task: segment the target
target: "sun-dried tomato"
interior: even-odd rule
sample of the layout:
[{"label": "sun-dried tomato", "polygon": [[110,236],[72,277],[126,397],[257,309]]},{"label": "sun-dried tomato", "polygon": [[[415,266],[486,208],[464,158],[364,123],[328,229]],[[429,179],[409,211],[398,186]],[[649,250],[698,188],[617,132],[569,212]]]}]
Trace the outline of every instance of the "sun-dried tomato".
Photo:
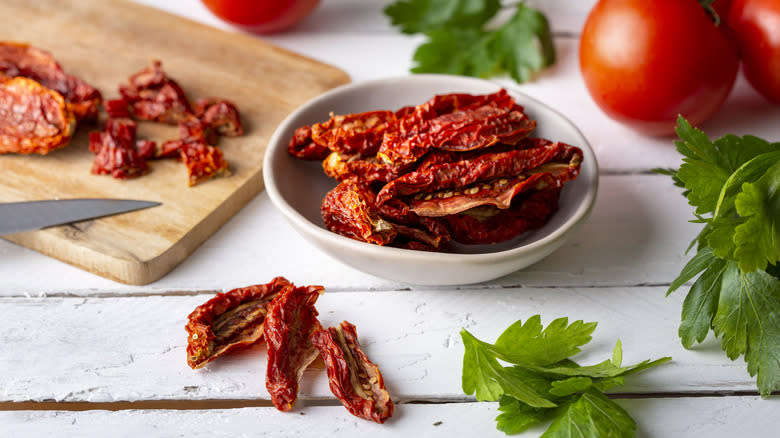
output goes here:
[{"label": "sun-dried tomato", "polygon": [[10,77],[22,76],[35,80],[44,86],[60,93],[68,103],[69,108],[78,120],[85,119],[96,119],[102,98],[99,91],[78,77],[66,74],[50,53],[24,43],[8,42],[0,42],[0,74]]},{"label": "sun-dried tomato", "polygon": [[143,175],[149,170],[146,161],[141,158],[135,150],[117,146],[113,144],[104,143],[96,155],[91,169],[91,173],[96,174],[106,174],[118,179],[124,179],[136,177]]},{"label": "sun-dried tomato", "polygon": [[342,182],[326,194],[321,206],[321,214],[327,228],[332,231],[350,238],[357,240],[381,245],[385,245],[393,240],[397,234],[394,227],[390,223],[379,216],[375,206],[376,195],[368,185],[351,180],[347,180]]},{"label": "sun-dried tomato", "polygon": [[527,117],[522,111],[505,109],[488,104],[477,108],[454,111],[423,122],[423,124],[407,133],[397,132],[387,134],[384,138],[377,155],[387,162],[397,166],[403,166],[413,163],[433,148],[452,151],[465,151],[486,148],[498,143],[514,144],[528,136],[535,127],[535,122]]},{"label": "sun-dried tomato", "polygon": [[127,103],[128,110],[134,118],[172,124],[176,124],[193,114],[189,101],[181,87],[163,71],[161,61],[155,60],[151,65],[130,76],[127,83],[120,85],[119,90],[123,100]]},{"label": "sun-dried tomato", "polygon": [[155,158],[157,151],[157,144],[155,141],[147,140],[137,140],[135,144],[135,148],[138,156],[145,160],[151,159]]},{"label": "sun-dried tomato", "polygon": [[[512,198],[521,191],[532,189],[540,190],[549,186],[560,187],[577,176],[582,158],[581,149],[564,143],[547,141],[528,140],[536,147],[494,153],[486,152],[473,158],[433,165],[424,170],[407,173],[385,185],[377,196],[377,203],[381,204],[395,197],[413,197],[408,201],[413,211],[422,216],[441,216],[457,213],[481,205],[490,204],[507,209]],[[539,180],[540,176],[530,178],[536,174],[547,174],[552,177]],[[529,178],[533,183],[545,184],[541,187],[528,183]]]},{"label": "sun-dried tomato", "polygon": [[383,377],[378,366],[371,362],[362,350],[358,341],[355,326],[344,320],[339,326],[317,331],[312,336],[311,341],[318,350],[326,366],[330,389],[348,411],[358,417],[379,423],[383,423],[393,415],[394,405],[386,388]]},{"label": "sun-dried tomato", "polygon": [[557,211],[560,188],[552,188],[547,190],[535,191],[519,199],[507,210],[500,210],[491,206],[476,208],[463,213],[445,216],[444,218],[452,229],[452,237],[455,241],[466,244],[485,244],[502,242],[514,238],[527,231],[541,227],[547,222],[551,215]]},{"label": "sun-dried tomato", "polygon": [[275,406],[282,411],[290,411],[296,402],[300,379],[306,369],[320,354],[311,341],[312,334],[322,328],[317,318],[318,313],[314,306],[319,296],[324,290],[322,286],[290,287],[281,291],[268,307],[264,327],[264,335],[268,350],[268,357],[266,379],[266,387]]},{"label": "sun-dried tomato", "polygon": [[185,328],[188,334],[187,363],[191,368],[196,369],[231,351],[251,345],[262,339],[266,312],[270,303],[280,292],[295,287],[284,277],[276,277],[269,283],[234,289],[224,293],[220,293],[205,303],[197,307],[188,317],[188,322]]},{"label": "sun-dried tomato", "polygon": [[222,151],[217,146],[212,146],[202,142],[184,142],[179,150],[181,158],[187,168],[188,176],[188,185],[191,186],[220,174],[230,174],[228,162],[224,158]]},{"label": "sun-dried tomato", "polygon": [[357,178],[366,183],[381,182],[388,182],[399,176],[400,173],[398,169],[383,162],[375,156],[365,158],[360,154],[347,155],[339,152],[332,152],[323,160],[323,168],[326,175],[338,181],[342,181],[349,179]]},{"label": "sun-dried tomato", "polygon": [[375,155],[385,133],[396,121],[395,114],[391,111],[373,111],[356,114],[340,115],[332,115],[328,121],[311,125],[312,139],[315,143],[325,146],[332,151],[347,154],[354,154],[358,153],[367,156]]},{"label": "sun-dried tomato", "polygon": [[31,79],[23,77],[9,78],[0,76],[0,153],[39,154],[46,154],[53,150],[66,146],[72,137],[76,123],[75,118],[60,94]]},{"label": "sun-dried tomato", "polygon": [[108,119],[105,124],[103,133],[94,131],[89,133],[89,150],[96,154],[91,171],[94,174],[107,174],[119,179],[126,179],[140,176],[148,172],[149,168],[146,160],[155,154],[156,147],[155,142],[144,140],[136,141],[137,127],[136,121],[126,118],[118,118],[116,119]]},{"label": "sun-dried tomato", "polygon": [[137,123],[131,119],[125,118],[111,118],[106,121],[104,131],[113,138],[119,146],[129,149],[133,149],[136,143],[137,127]]},{"label": "sun-dried tomato", "polygon": [[319,145],[312,140],[312,131],[310,125],[306,125],[296,129],[288,145],[288,153],[296,158],[306,160],[323,160],[332,152],[324,145]]},{"label": "sun-dried tomato", "polygon": [[103,105],[105,110],[109,117],[114,118],[129,118],[132,116],[130,110],[130,104],[123,98],[118,98],[104,101]]},{"label": "sun-dried tomato", "polygon": [[214,130],[220,135],[227,136],[239,136],[243,135],[243,128],[238,109],[233,102],[218,98],[204,98],[196,101],[195,116]]},{"label": "sun-dried tomato", "polygon": [[536,124],[504,89],[491,94],[475,95],[459,93],[435,96],[421,105],[404,107],[396,111],[374,111],[355,114],[332,115],[328,121],[298,128],[287,149],[291,155],[306,159],[323,159],[324,173],[340,183],[326,195],[321,206],[323,221],[328,229],[354,239],[376,244],[423,250],[444,249],[454,232],[456,241],[475,243],[501,241],[543,224],[557,208],[557,195],[563,185],[578,177],[583,152],[574,146],[539,138],[528,138]]}]

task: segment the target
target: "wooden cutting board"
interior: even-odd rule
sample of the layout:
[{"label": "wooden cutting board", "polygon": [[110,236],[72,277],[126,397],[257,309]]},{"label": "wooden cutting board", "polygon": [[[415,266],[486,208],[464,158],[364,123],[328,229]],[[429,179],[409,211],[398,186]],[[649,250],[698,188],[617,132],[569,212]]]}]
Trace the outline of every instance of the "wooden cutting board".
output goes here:
[{"label": "wooden cutting board", "polygon": [[[118,85],[155,59],[161,60],[168,75],[177,81],[192,100],[213,95],[234,101],[242,114],[246,134],[242,137],[220,139],[219,144],[233,173],[188,188],[184,165],[174,160],[152,161],[150,174],[127,181],[89,174],[94,155],[88,151],[88,131],[103,127],[80,126],[70,146],[45,156],[0,155],[0,202],[63,198],[98,197],[141,199],[163,202],[161,207],[44,230],[11,235],[4,238],[112,280],[132,284],[145,284],[160,278],[177,265],[262,189],[262,160],[270,135],[285,116],[304,102],[333,87],[350,82],[345,72],[268,44],[252,36],[220,31],[161,11],[118,0],[84,1],[30,0],[3,0],[0,4],[0,40],[26,42],[51,52],[67,72],[78,76],[101,90],[105,99],[118,98]],[[177,137],[176,128],[152,123],[139,124],[139,137],[158,141]],[[219,261],[215,260],[213,269],[219,269]]]}]

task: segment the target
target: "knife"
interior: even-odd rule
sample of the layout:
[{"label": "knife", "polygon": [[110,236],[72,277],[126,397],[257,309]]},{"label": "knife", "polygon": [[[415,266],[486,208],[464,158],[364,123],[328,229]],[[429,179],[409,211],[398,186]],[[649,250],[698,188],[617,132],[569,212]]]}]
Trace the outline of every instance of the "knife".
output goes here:
[{"label": "knife", "polygon": [[64,200],[58,200],[0,203],[0,236],[26,231],[40,229],[51,226],[60,225],[133,211],[162,205],[158,202],[117,199],[68,199]]}]

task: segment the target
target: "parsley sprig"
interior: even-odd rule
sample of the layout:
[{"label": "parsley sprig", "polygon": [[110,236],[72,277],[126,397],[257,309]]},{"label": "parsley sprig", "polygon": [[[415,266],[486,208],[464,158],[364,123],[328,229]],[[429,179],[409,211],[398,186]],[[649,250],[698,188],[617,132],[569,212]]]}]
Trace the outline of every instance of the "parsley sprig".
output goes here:
[{"label": "parsley sprig", "polygon": [[686,190],[682,193],[695,209],[693,221],[705,225],[690,247],[698,250],[670,286],[667,296],[698,275],[684,300],[679,335],[686,349],[704,340],[711,329],[720,340],[722,348],[732,361],[743,355],[749,374],[757,377],[757,385],[762,398],[780,389],[780,234],[780,143],[770,143],[757,137],[728,135],[713,141],[680,116],[677,131],[680,140],[676,142],[677,150],[685,157],[679,170],[656,170],[672,176],[675,183]]},{"label": "parsley sprig", "polygon": [[417,73],[441,73],[485,77],[505,72],[518,82],[528,81],[538,72],[555,62],[556,55],[549,24],[544,14],[521,1],[507,7],[514,7],[514,14],[498,26],[495,19],[502,7],[500,0],[399,0],[387,6],[384,11],[394,25],[399,27],[401,32],[409,34],[421,33],[426,35],[427,41],[416,49],[413,58],[416,64],[411,71]]},{"label": "parsley sprig", "polygon": [[594,365],[581,366],[569,358],[580,352],[580,347],[588,343],[597,324],[593,322],[585,323],[579,320],[569,324],[567,317],[555,319],[545,329],[538,314],[524,321],[519,320],[507,328],[493,344],[483,342],[463,328],[461,335],[465,349],[463,364],[462,387],[466,394],[475,394],[478,401],[499,401],[499,409],[502,413],[497,417],[497,429],[508,434],[519,433],[537,424],[553,421],[542,437],[633,437],[636,424],[624,409],[604,395],[604,391],[623,383],[626,376],[671,360],[669,356],[653,361],[644,361],[634,365],[622,366],[622,348],[619,340],[613,351],[612,358]]}]

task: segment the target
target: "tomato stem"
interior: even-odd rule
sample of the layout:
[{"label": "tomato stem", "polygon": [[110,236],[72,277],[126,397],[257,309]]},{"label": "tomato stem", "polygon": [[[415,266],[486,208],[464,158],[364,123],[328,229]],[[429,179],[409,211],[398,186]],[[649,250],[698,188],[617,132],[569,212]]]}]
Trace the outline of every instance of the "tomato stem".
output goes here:
[{"label": "tomato stem", "polygon": [[720,26],[721,20],[720,16],[715,10],[712,5],[716,0],[699,0],[699,2],[711,19],[714,23],[716,27]]}]

